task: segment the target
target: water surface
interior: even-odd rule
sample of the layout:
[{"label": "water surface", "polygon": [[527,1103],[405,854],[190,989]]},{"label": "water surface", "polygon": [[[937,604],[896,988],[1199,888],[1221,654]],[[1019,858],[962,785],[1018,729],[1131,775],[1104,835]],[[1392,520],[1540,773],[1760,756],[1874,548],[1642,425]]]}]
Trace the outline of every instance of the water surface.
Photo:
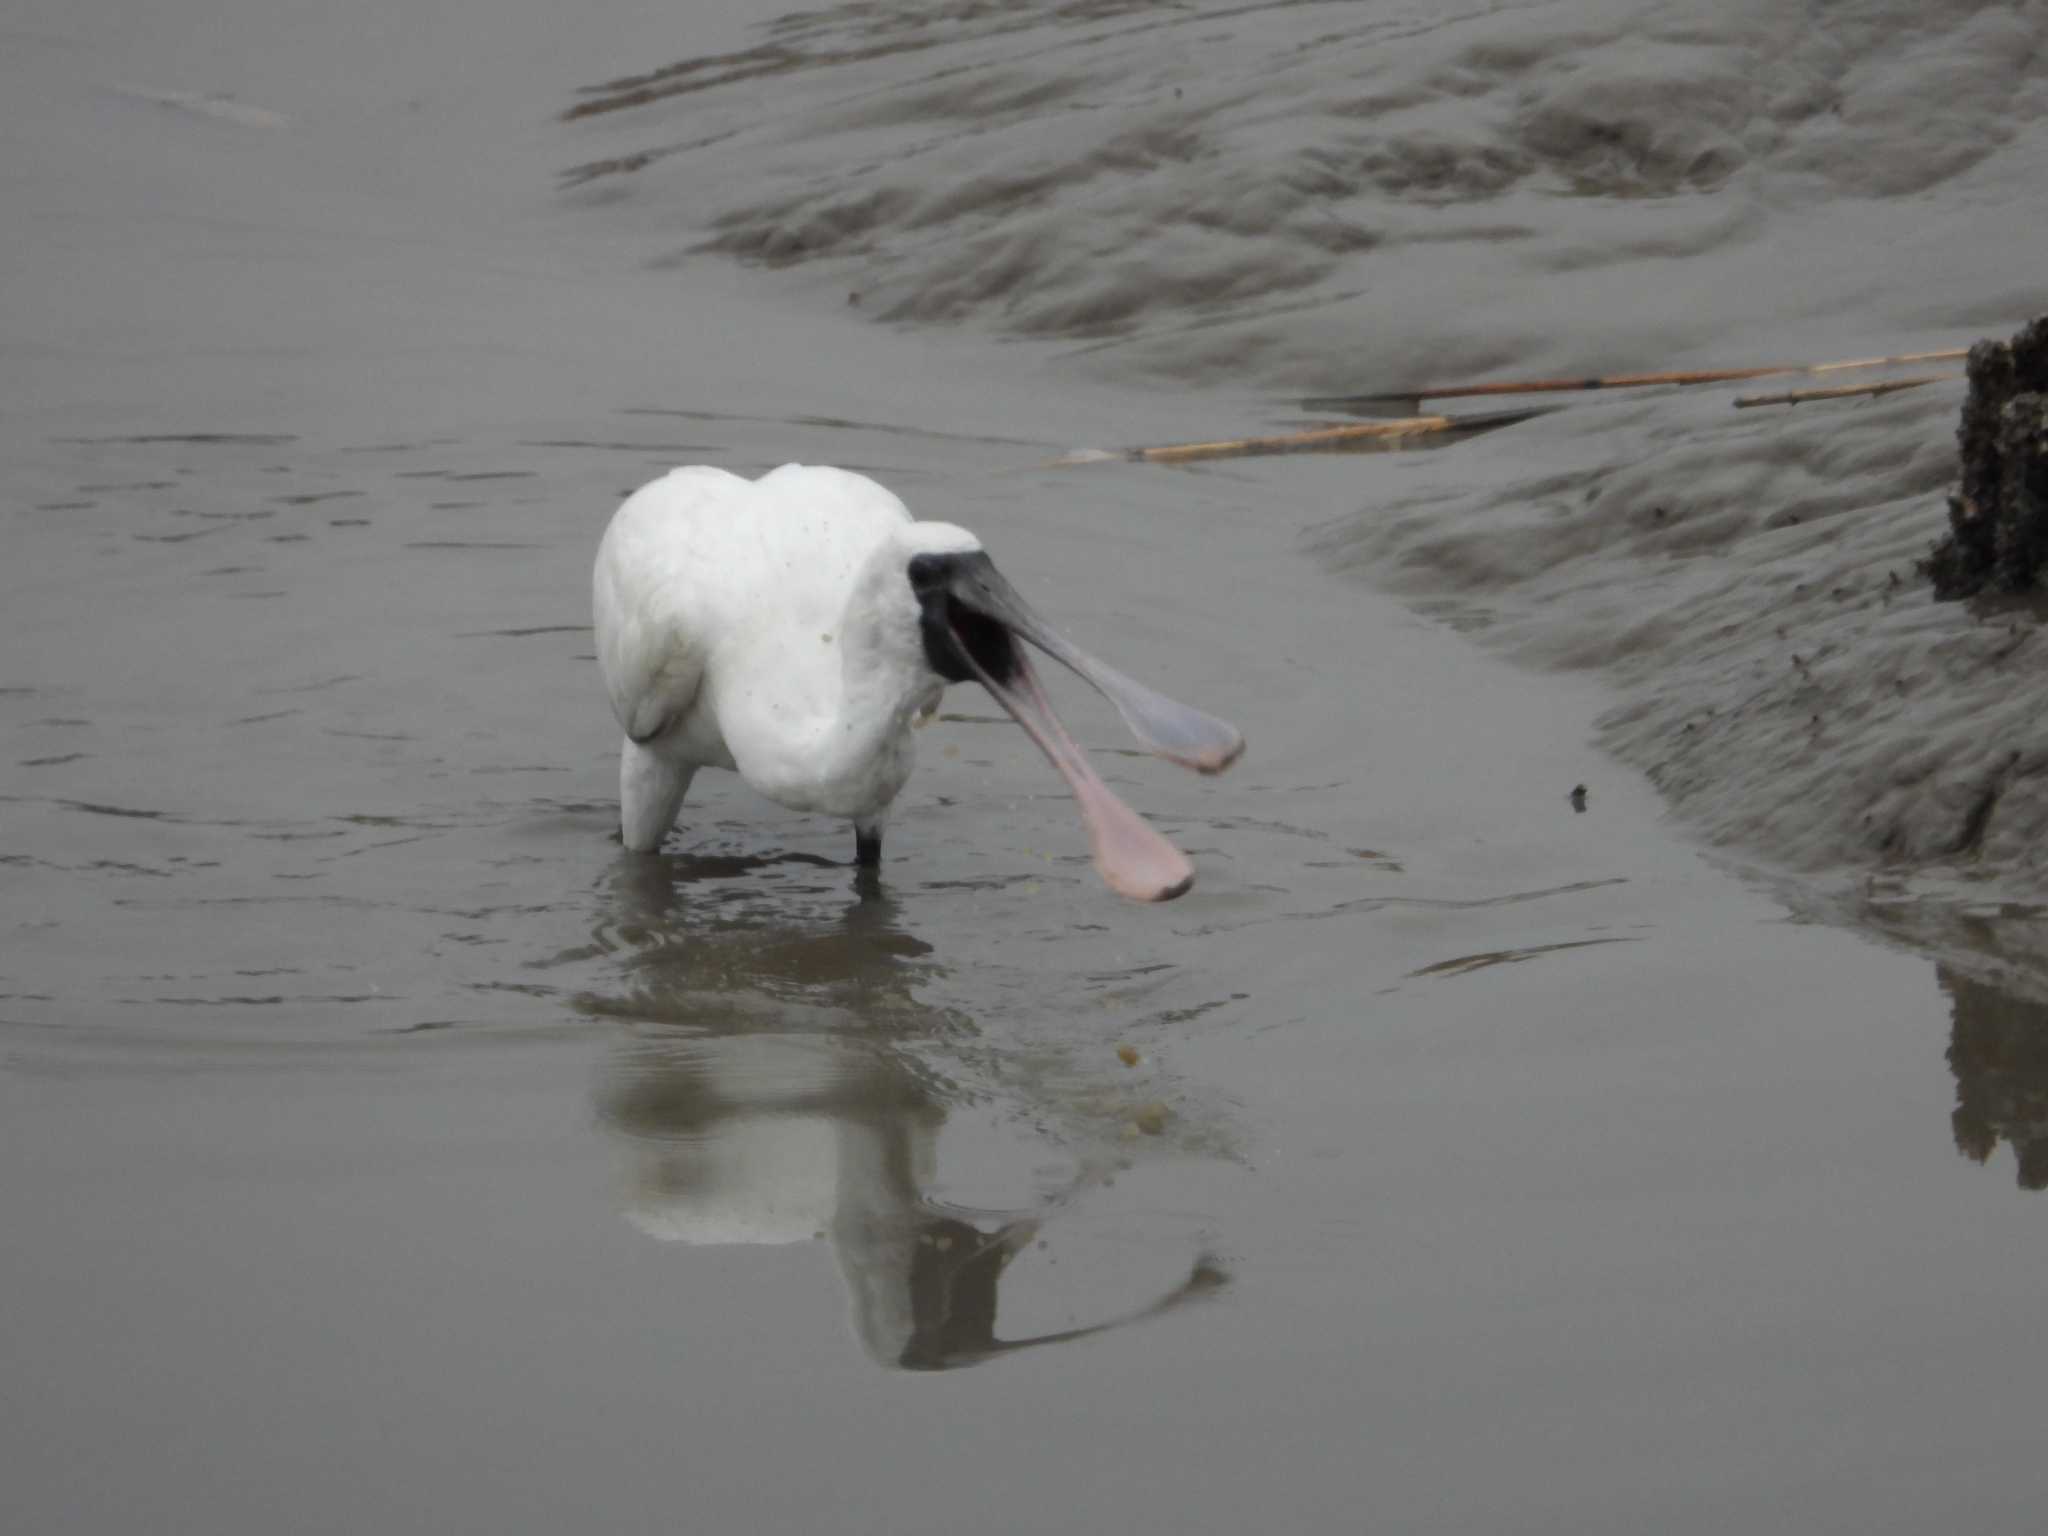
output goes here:
[{"label": "water surface", "polygon": [[[1512,671],[1459,636],[1323,569],[1302,536],[1447,473],[1453,454],[1049,469],[1066,449],[1199,436],[1178,392],[968,329],[899,329],[802,274],[735,266],[686,206],[557,189],[558,173],[673,126],[610,113],[557,121],[591,84],[788,41],[766,5],[681,23],[664,8],[401,7],[316,17],[196,0],[139,18],[55,8],[11,22],[5,61],[12,288],[0,428],[9,464],[0,617],[0,1192],[9,1221],[0,1368],[17,1387],[4,1476],[22,1529],[1247,1530],[1913,1529],[2018,1518],[2039,1504],[2040,1017],[2021,997],[1830,926],[1700,857],[1643,781],[1588,745],[1605,697],[1591,681]],[[983,536],[1017,586],[1093,651],[1244,726],[1249,756],[1214,782],[1129,754],[1108,710],[1061,691],[1107,779],[1194,856],[1200,882],[1182,901],[1139,909],[1102,890],[1059,781],[973,689],[951,694],[869,880],[842,825],[781,811],[707,774],[663,857],[625,857],[613,840],[615,743],[584,628],[589,557],[617,497],[674,461],[758,471],[789,459],[850,465]],[[793,172],[756,96],[721,95],[701,137],[756,113],[714,172],[736,199]],[[976,44],[1032,60],[1029,28]]]}]

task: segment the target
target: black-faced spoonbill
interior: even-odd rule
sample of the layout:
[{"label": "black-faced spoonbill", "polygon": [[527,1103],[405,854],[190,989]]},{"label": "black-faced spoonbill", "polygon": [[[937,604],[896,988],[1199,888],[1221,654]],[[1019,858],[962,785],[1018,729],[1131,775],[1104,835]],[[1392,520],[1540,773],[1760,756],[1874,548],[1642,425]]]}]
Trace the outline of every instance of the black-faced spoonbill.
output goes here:
[{"label": "black-faced spoonbill", "polygon": [[625,733],[620,766],[622,839],[634,851],[654,851],[673,823],[695,771],[705,766],[736,770],[756,790],[790,808],[851,818],[859,863],[878,863],[883,817],[912,770],[912,721],[935,708],[947,683],[980,681],[1026,731],[1067,781],[1079,804],[1099,873],[1115,892],[1138,901],[1169,900],[1193,883],[1191,863],[1104,785],[1052,711],[1020,638],[1068,666],[1105,696],[1148,750],[1205,774],[1223,771],[1242,753],[1243,737],[1227,723],[1166,698],[1108,667],[1056,634],[1003,578],[973,535],[950,524],[915,521],[899,498],[869,478],[836,468],[786,465],[752,482],[711,466],[681,467],[636,492],[615,513],[597,555],[593,584],[597,656],[615,714]]}]

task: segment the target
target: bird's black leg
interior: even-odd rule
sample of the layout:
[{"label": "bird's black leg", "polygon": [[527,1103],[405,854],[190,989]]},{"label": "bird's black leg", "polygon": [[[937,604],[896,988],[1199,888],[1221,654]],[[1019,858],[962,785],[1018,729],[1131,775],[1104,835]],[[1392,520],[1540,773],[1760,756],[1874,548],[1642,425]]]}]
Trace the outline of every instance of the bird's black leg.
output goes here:
[{"label": "bird's black leg", "polygon": [[868,825],[856,824],[856,864],[863,869],[879,868],[881,860],[881,827],[879,823]]}]

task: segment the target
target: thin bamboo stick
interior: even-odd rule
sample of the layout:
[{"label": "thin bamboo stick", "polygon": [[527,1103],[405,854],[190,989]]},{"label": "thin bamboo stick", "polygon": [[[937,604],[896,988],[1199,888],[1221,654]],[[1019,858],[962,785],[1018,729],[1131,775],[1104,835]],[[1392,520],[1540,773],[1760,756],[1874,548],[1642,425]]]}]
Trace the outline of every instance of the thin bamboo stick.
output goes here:
[{"label": "thin bamboo stick", "polygon": [[1764,377],[1800,374],[1817,375],[1843,371],[1966,358],[1968,348],[1952,348],[1933,351],[1838,361],[1723,369],[1658,371],[1569,378],[1554,378],[1431,387],[1373,395],[1317,398],[1302,402],[1304,409],[1349,409],[1382,402],[1482,397],[1735,382]]},{"label": "thin bamboo stick", "polygon": [[1788,391],[1776,394],[1739,396],[1732,402],[1737,409],[1853,397],[1875,397],[1960,378],[1960,374],[1953,371],[1886,381],[1870,385],[1850,385]]},{"label": "thin bamboo stick", "polygon": [[1380,445],[1392,448],[1409,439],[1448,435],[1469,435],[1517,423],[1545,413],[1539,409],[1463,417],[1435,415],[1309,429],[1291,433],[1224,440],[1151,446],[1119,450],[1082,450],[1054,461],[1055,468],[1109,461],[1172,463]]}]

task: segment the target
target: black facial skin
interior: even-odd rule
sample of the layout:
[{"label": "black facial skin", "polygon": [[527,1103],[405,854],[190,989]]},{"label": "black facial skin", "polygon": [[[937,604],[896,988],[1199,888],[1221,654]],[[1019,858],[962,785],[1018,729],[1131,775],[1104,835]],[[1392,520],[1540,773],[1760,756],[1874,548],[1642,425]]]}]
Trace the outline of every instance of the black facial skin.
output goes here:
[{"label": "black facial skin", "polygon": [[908,563],[907,575],[920,604],[920,628],[927,660],[935,672],[952,684],[977,678],[962,649],[963,644],[987,674],[1000,682],[1010,682],[1018,666],[1014,643],[1007,627],[957,600],[952,589],[966,562],[988,559],[985,555],[919,554]]}]

